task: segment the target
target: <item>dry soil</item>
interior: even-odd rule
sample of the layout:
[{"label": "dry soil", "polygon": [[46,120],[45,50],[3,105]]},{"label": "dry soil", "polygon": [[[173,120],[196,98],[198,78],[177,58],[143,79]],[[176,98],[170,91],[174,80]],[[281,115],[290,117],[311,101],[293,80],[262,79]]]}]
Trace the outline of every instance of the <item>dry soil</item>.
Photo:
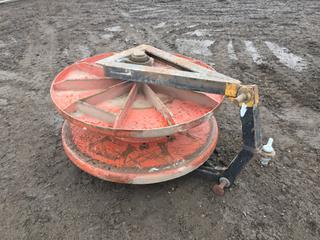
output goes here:
[{"label": "dry soil", "polygon": [[[320,2],[316,0],[255,0],[145,1],[101,1],[76,0],[68,1],[23,0],[0,4],[0,227],[0,239],[247,239],[320,239],[320,135],[319,131],[320,121],[320,69]],[[82,58],[104,52],[124,50],[140,43],[147,43],[168,51],[177,52],[200,59],[212,65],[218,71],[248,83],[259,84],[262,98],[261,107],[264,138],[273,137],[278,157],[266,168],[260,167],[258,159],[251,162],[240,175],[235,185],[221,198],[210,192],[213,182],[193,174],[168,182],[144,186],[122,185],[102,181],[79,170],[68,160],[61,145],[60,134],[62,119],[55,111],[49,95],[50,84],[56,74],[69,64]],[[217,148],[223,161],[229,161],[241,147],[241,141],[237,108],[226,101],[216,114],[221,131]]]}]

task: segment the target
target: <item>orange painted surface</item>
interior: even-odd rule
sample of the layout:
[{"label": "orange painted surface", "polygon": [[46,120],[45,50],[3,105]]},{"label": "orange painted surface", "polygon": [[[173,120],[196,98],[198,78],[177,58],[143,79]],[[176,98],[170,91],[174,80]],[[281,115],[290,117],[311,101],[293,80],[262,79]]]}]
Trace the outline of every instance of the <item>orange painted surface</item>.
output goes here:
[{"label": "orange painted surface", "polygon": [[166,127],[167,123],[163,116],[157,110],[153,108],[148,108],[150,109],[133,109],[129,111],[123,125],[124,130],[125,129],[149,129]]},{"label": "orange painted surface", "polygon": [[167,104],[167,106],[173,114],[174,116],[174,120],[179,123],[184,123],[190,121],[191,121],[196,118],[199,118],[204,115],[210,111],[211,111],[211,108],[203,106],[199,106],[199,104],[195,104],[189,101],[183,101],[178,99],[174,99],[173,101]]},{"label": "orange painted surface", "polygon": [[[177,134],[177,137],[170,140],[166,139],[156,142],[149,143],[145,148],[143,144],[129,143],[102,137],[98,138],[95,134],[87,136],[79,127],[71,126],[73,135],[71,140],[67,134],[65,125],[62,132],[63,145],[66,153],[72,162],[82,170],[92,175],[104,180],[121,183],[146,184],[160,182],[168,180],[182,176],[194,170],[204,163],[212,153],[216,146],[218,137],[218,130],[216,122],[213,117],[211,134],[209,137],[209,122],[205,123],[190,131],[191,135],[189,136]],[[70,141],[77,145],[70,145]],[[202,151],[198,152],[199,148]]]},{"label": "orange painted surface", "polygon": [[[99,92],[103,91],[106,87],[95,89],[74,90],[82,85],[82,83],[75,83],[69,90],[59,89],[60,84],[67,80],[73,84],[71,80],[78,79],[84,80],[89,79],[98,79],[105,78],[104,72],[102,67],[93,62],[111,55],[114,53],[106,53],[82,60],[65,68],[55,79],[51,87],[51,95],[53,102],[60,113],[66,118],[72,118],[73,123],[83,127],[97,127],[97,131],[101,131],[105,129],[105,134],[117,135],[109,133],[113,131],[112,127],[112,123],[97,119],[85,113],[77,111],[75,112],[68,112],[66,109],[78,100],[90,96]],[[131,130],[151,130],[166,127],[168,127],[168,123],[158,111],[151,105],[146,107],[135,107],[131,108],[123,122],[122,129]],[[165,104],[173,114],[176,125],[185,124],[199,119],[210,112],[214,109],[183,100],[175,99],[167,96]],[[108,100],[97,103],[95,107],[111,113],[116,116],[120,114],[126,98],[126,94],[115,98],[111,101]],[[214,99],[217,103],[217,107],[223,101],[223,96],[219,95],[210,94],[210,98]],[[117,80],[111,79],[99,81],[111,86],[115,84]],[[145,97],[139,93],[137,97],[139,98],[142,105]],[[191,60],[199,64],[203,65],[209,68],[205,64],[195,60]],[[161,65],[159,62],[155,65]]]},{"label": "orange painted surface", "polygon": [[132,143],[113,138],[97,133],[88,131],[74,125],[71,125],[71,131],[74,143],[80,151],[91,158],[115,167],[143,168],[160,167],[164,167],[175,163],[181,161],[196,152],[201,152],[201,148],[209,141],[208,137],[210,129],[208,121],[190,130],[186,133],[178,133],[154,142],[142,143]]},{"label": "orange painted surface", "polygon": [[[190,101],[178,99],[163,93],[154,92],[172,115],[174,125],[169,125],[164,116],[150,103],[145,95],[139,90],[132,105],[126,113],[120,127],[113,128],[114,122],[100,118],[100,109],[116,119],[123,110],[128,94],[123,94],[111,99],[104,100],[105,95],[98,101],[94,101],[93,109],[79,108],[78,100],[87,104],[85,98],[106,90],[120,81],[113,79],[107,79],[101,66],[95,64],[95,61],[112,55],[114,53],[106,53],[82,60],[65,68],[55,79],[51,87],[51,95],[54,105],[67,121],[63,128],[62,136],[64,148],[70,160],[83,170],[94,176],[110,181],[125,183],[151,183],[164,181],[181,176],[195,169],[205,162],[215,148],[218,137],[218,130],[216,122],[213,116],[213,112],[223,101],[223,95],[203,94],[216,102],[215,106],[206,106],[194,103]],[[186,58],[207,68],[211,68],[200,61]],[[156,67],[164,64],[156,62]]]}]

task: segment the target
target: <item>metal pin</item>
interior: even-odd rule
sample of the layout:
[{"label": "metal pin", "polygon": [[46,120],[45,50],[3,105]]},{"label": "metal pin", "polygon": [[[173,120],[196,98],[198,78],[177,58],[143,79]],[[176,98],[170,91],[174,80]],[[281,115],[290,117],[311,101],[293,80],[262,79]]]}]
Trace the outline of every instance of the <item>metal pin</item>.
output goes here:
[{"label": "metal pin", "polygon": [[219,180],[219,184],[215,184],[212,189],[214,193],[218,195],[219,196],[223,196],[224,194],[224,188],[228,187],[230,186],[230,182],[227,178],[223,177],[222,176]]}]

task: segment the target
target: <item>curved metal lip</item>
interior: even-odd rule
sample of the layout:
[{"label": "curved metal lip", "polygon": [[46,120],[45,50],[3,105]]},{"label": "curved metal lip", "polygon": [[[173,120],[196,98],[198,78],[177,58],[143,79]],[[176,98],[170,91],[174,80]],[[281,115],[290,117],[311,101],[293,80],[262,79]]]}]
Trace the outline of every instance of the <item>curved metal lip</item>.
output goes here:
[{"label": "curved metal lip", "polygon": [[65,151],[70,160],[78,167],[91,175],[107,181],[130,184],[152,184],[171,180],[187,174],[193,171],[199,167],[209,158],[216,146],[218,138],[218,126],[214,117],[209,120],[211,130],[208,135],[205,145],[201,147],[200,151],[196,153],[191,157],[186,158],[179,162],[179,164],[168,165],[163,167],[157,171],[151,171],[152,168],[148,169],[147,168],[143,171],[137,171],[135,170],[131,171],[127,168],[117,168],[100,162],[85,155],[80,151],[77,148],[68,134],[69,123],[65,120],[62,130],[62,138]]},{"label": "curved metal lip", "polygon": [[[62,77],[66,70],[70,68],[75,64],[86,62],[93,63],[87,60],[98,59],[101,57],[105,57],[108,53],[104,53],[80,60],[64,68],[54,79],[51,85],[50,89],[50,93],[52,101],[55,107],[60,114],[67,120],[76,125],[80,127],[86,128],[88,130],[97,132],[105,134],[111,136],[116,137],[127,138],[152,138],[163,137],[171,135],[178,132],[182,132],[186,131],[191,128],[195,127],[208,120],[213,116],[213,112],[220,106],[224,99],[223,95],[220,102],[219,102],[202,93],[199,93],[206,97],[212,101],[216,102],[216,106],[211,110],[205,114],[200,117],[190,121],[182,123],[159,128],[147,129],[128,129],[108,127],[103,127],[83,121],[75,118],[59,107],[59,106],[55,101],[53,97],[53,86],[56,80]],[[211,67],[203,63],[204,65],[213,70]],[[184,57],[190,60],[193,58]],[[109,54],[114,54],[113,52]]]}]

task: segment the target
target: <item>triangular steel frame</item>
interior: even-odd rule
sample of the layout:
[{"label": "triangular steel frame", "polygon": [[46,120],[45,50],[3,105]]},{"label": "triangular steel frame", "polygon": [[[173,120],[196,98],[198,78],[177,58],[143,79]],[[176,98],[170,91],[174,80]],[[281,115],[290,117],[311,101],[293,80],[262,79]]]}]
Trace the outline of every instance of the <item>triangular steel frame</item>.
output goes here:
[{"label": "triangular steel frame", "polygon": [[[219,94],[225,94],[227,84],[233,84],[238,85],[242,82],[195,63],[182,57],[169,53],[151,46],[144,44],[121,52],[96,62],[104,67],[104,69],[106,76],[122,80],[155,84],[191,90],[207,92]],[[156,66],[148,66],[130,63],[121,62],[127,58],[137,50],[141,50],[151,57],[165,62],[174,67],[175,68],[163,68]]]}]

